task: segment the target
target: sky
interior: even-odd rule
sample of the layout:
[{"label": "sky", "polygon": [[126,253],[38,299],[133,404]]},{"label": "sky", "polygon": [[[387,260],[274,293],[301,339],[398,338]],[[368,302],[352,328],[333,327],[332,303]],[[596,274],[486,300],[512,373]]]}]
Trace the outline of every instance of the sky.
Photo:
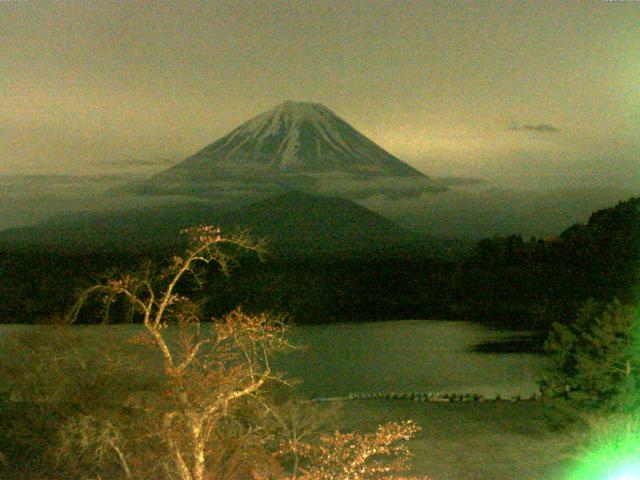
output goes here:
[{"label": "sky", "polygon": [[321,102],[375,142],[427,175],[480,177],[523,187],[610,186],[640,190],[640,1],[471,1],[244,1],[89,1],[0,0],[0,174],[77,174],[152,173],[172,165],[235,128],[239,124],[285,100]]}]

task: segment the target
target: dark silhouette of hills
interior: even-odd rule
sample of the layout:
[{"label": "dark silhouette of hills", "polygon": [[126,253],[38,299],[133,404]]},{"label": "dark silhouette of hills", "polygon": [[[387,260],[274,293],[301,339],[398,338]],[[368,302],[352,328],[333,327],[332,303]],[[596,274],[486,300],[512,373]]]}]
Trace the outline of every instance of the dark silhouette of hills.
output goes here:
[{"label": "dark silhouette of hills", "polygon": [[[557,237],[523,239],[521,235],[487,238],[477,243],[467,256],[434,255],[434,244],[423,238],[415,238],[391,222],[347,200],[291,192],[231,210],[222,210],[201,204],[187,204],[171,209],[137,211],[124,214],[86,216],[65,221],[0,232],[0,321],[35,321],[66,310],[73,301],[76,287],[93,283],[95,276],[110,269],[127,270],[136,267],[143,256],[162,263],[168,256],[164,247],[176,250],[178,229],[196,224],[221,225],[226,232],[242,227],[268,239],[269,258],[263,263],[251,255],[239,258],[239,267],[229,279],[212,271],[206,296],[208,313],[220,315],[240,304],[253,311],[270,310],[293,314],[295,321],[312,322],[406,318],[455,318],[497,324],[510,329],[537,330],[544,336],[552,322],[570,322],[578,307],[589,298],[608,303],[614,296],[625,302],[637,302],[640,276],[640,198],[633,198],[592,214],[588,222],[570,227]],[[510,346],[517,350],[527,346],[517,341]],[[89,315],[85,321],[98,321]]]},{"label": "dark silhouette of hills", "polygon": [[590,296],[607,299],[613,296],[619,296],[628,301],[638,300],[640,291],[640,196],[619,203],[613,207],[594,212],[585,225],[577,224],[567,229],[561,234],[558,244],[563,248],[566,261],[574,268],[582,272],[583,278],[590,287],[585,286]]},{"label": "dark silhouette of hills", "polygon": [[640,299],[640,198],[632,198],[613,207],[595,211],[586,224],[576,224],[566,229],[557,237],[525,240],[519,235],[488,238],[479,242],[466,260],[460,264],[454,297],[461,299],[458,308],[461,316],[471,319],[490,319],[510,325],[521,323],[524,328],[547,328],[553,321],[570,322],[580,304],[589,299],[607,303],[615,297],[626,303],[637,303]]},{"label": "dark silhouette of hills", "polygon": [[180,246],[179,231],[190,226],[208,224],[219,226],[226,232],[245,230],[257,238],[265,238],[274,254],[287,253],[305,254],[375,250],[406,244],[414,237],[394,223],[349,200],[338,198],[314,196],[298,192],[289,192],[236,209],[223,209],[200,203],[188,203],[160,209],[146,209],[106,214],[87,214],[28,227],[10,229],[0,232],[0,248],[57,249],[69,251],[116,250],[145,250]]},{"label": "dark silhouette of hills", "polygon": [[219,224],[228,230],[248,228],[257,237],[264,238],[273,246],[275,251],[294,251],[300,253],[356,252],[362,249],[376,250],[394,245],[401,245],[411,240],[409,233],[393,222],[349,200],[336,197],[320,197],[297,192],[289,192],[250,205],[236,212],[230,212],[220,217]]}]

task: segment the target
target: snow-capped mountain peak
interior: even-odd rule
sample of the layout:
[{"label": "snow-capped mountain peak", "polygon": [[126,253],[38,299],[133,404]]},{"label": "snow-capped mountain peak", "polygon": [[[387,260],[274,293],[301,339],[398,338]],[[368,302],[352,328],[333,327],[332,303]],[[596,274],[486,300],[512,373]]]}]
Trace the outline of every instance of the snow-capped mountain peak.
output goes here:
[{"label": "snow-capped mountain peak", "polygon": [[229,133],[161,175],[164,179],[173,170],[197,170],[202,174],[219,170],[227,174],[236,170],[271,173],[299,173],[303,174],[326,173],[346,173],[379,176],[424,177],[424,175],[403,162],[377,145],[352,127],[324,105],[317,103],[286,101],[244,123]]}]

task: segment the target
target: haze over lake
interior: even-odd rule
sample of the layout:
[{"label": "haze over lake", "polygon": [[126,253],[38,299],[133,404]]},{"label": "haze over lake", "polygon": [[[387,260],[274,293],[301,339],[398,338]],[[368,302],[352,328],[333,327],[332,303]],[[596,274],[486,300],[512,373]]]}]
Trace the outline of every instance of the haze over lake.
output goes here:
[{"label": "haze over lake", "polygon": [[[287,378],[302,380],[300,391],[314,397],[346,396],[351,393],[395,392],[478,393],[491,398],[498,392],[502,397],[516,395],[529,396],[536,392],[544,361],[540,355],[517,353],[502,354],[471,352],[472,348],[481,343],[510,336],[509,332],[496,332],[479,325],[465,322],[414,320],[401,320],[389,322],[372,322],[298,326],[292,327],[289,338],[298,349],[275,358],[273,362],[275,369],[286,372]],[[68,326],[70,338],[76,338],[89,355],[98,355],[97,346],[109,344],[109,339],[125,339],[142,329],[140,325]],[[14,332],[37,332],[41,335],[49,335],[49,327],[22,325],[1,325],[0,338]],[[148,363],[150,373],[155,369]]]},{"label": "haze over lake", "polygon": [[477,344],[510,336],[509,332],[496,332],[479,325],[466,322],[411,320],[389,322],[353,323],[293,327],[290,336],[292,343],[303,347],[277,360],[275,364],[287,371],[290,377],[303,379],[302,390],[307,393],[322,397],[347,395],[352,392],[364,393],[383,392],[407,392],[477,393],[493,397],[497,392],[503,396],[519,395],[529,396],[538,391],[537,381],[540,377],[544,363],[540,355],[519,353],[515,354],[479,353],[471,351]]}]

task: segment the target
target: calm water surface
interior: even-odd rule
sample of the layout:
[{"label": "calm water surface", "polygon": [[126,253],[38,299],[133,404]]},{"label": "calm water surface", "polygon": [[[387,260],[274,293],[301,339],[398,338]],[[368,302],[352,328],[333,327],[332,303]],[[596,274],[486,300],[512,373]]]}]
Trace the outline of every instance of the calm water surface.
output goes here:
[{"label": "calm water surface", "polygon": [[[477,344],[510,336],[510,332],[496,332],[479,325],[463,322],[448,322],[421,320],[404,320],[389,322],[353,323],[292,327],[289,337],[298,349],[290,353],[276,357],[273,361],[276,369],[286,372],[288,377],[302,380],[299,389],[307,395],[325,397],[346,395],[352,392],[435,392],[480,393],[487,396],[500,395],[529,395],[537,391],[537,382],[541,375],[544,360],[541,356],[529,354],[477,353],[470,350]],[[120,343],[142,327],[138,325],[110,325],[106,326],[78,326],[70,327],[72,337],[77,335],[85,345],[98,347],[108,341]],[[37,329],[45,335],[48,327],[21,325],[0,325],[0,338],[11,332]],[[145,364],[153,361],[156,355],[144,360]]]},{"label": "calm water surface", "polygon": [[477,344],[510,336],[510,332],[496,332],[479,325],[463,322],[448,322],[417,320],[294,327],[290,336],[294,344],[301,346],[299,350],[277,359],[276,365],[293,377],[303,380],[301,387],[305,393],[320,396],[341,396],[353,392],[397,391],[402,392],[467,392],[488,395],[530,395],[538,390],[537,382],[541,375],[544,361],[541,356],[533,354],[476,353],[470,350]]}]

